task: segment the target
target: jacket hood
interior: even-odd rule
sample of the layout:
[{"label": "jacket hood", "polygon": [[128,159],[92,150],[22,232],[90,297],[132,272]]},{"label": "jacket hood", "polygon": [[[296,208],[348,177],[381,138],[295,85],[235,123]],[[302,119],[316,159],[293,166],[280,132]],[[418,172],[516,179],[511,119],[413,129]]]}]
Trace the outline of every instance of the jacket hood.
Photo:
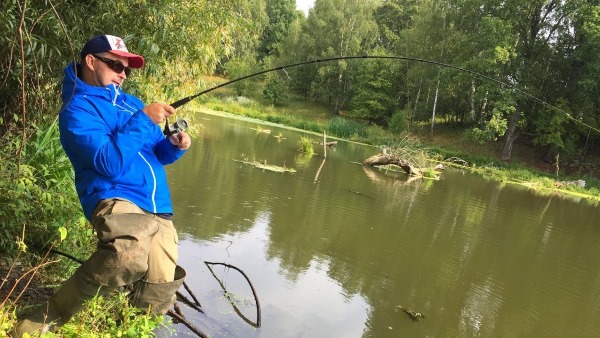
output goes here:
[{"label": "jacket hood", "polygon": [[105,87],[100,87],[87,84],[78,76],[81,75],[81,65],[78,63],[72,62],[64,70],[65,75],[63,81],[62,93],[61,95],[63,102],[63,109],[71,100],[75,94],[80,95],[85,95],[101,97],[108,99],[113,102],[116,100],[121,93],[121,87],[111,84]]}]

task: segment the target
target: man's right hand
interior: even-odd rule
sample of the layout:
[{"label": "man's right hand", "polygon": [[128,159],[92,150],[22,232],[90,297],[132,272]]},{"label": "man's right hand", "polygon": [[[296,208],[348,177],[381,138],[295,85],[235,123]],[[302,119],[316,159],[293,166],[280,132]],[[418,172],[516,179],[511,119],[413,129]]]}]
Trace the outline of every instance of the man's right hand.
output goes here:
[{"label": "man's right hand", "polygon": [[175,113],[175,109],[171,106],[167,104],[161,103],[153,103],[144,107],[142,110],[155,124],[163,123],[165,119],[169,117]]}]

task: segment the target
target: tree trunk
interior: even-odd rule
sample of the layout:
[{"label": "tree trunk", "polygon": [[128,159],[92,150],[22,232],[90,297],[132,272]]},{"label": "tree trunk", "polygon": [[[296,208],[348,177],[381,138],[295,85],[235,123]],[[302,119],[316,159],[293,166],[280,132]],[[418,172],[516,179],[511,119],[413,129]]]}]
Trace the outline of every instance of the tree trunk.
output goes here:
[{"label": "tree trunk", "polygon": [[468,124],[472,123],[476,120],[475,105],[475,98],[476,88],[474,79],[473,78],[471,82],[470,101],[470,111]]},{"label": "tree trunk", "polygon": [[425,111],[427,111],[430,98],[431,86],[430,82],[429,84],[428,82],[428,91],[425,105],[424,110]]},{"label": "tree trunk", "polygon": [[363,165],[374,166],[383,165],[387,165],[391,164],[396,165],[400,167],[409,175],[417,176],[421,176],[422,174],[420,170],[412,165],[411,163],[403,159],[402,159],[395,155],[389,154],[379,154],[371,157],[363,161]]},{"label": "tree trunk", "polygon": [[514,142],[517,138],[519,133],[517,127],[518,122],[521,112],[521,108],[517,105],[515,112],[511,116],[508,124],[508,128],[505,134],[505,145],[501,156],[502,160],[506,162],[510,162],[513,145]]},{"label": "tree trunk", "polygon": [[436,87],[436,91],[434,101],[432,112],[432,116],[431,125],[430,135],[434,136],[433,135],[434,131],[435,117],[437,104],[439,91],[440,80],[438,74],[438,79]]},{"label": "tree trunk", "polygon": [[485,125],[486,111],[488,100],[488,92],[487,90],[482,104],[482,106],[479,124],[480,128],[483,128]]},{"label": "tree trunk", "polygon": [[414,105],[413,113],[410,119],[410,120],[411,125],[414,121],[414,117],[416,116],[417,110],[418,105],[420,96],[421,90],[422,79],[421,79],[418,90],[415,102],[415,107]]}]

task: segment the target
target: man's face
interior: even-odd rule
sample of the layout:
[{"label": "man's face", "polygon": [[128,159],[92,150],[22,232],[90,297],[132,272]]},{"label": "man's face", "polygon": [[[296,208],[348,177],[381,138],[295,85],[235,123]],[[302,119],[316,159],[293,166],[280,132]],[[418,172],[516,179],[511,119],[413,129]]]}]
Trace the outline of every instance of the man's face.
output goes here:
[{"label": "man's face", "polygon": [[[87,56],[92,58],[91,63],[92,67],[91,67],[93,75],[91,79],[93,85],[103,87],[114,84],[120,87],[127,77],[124,70],[118,73],[114,70],[104,61],[92,55]],[[107,52],[96,54],[100,57],[121,62],[124,66],[128,67],[128,59],[124,57]]]}]

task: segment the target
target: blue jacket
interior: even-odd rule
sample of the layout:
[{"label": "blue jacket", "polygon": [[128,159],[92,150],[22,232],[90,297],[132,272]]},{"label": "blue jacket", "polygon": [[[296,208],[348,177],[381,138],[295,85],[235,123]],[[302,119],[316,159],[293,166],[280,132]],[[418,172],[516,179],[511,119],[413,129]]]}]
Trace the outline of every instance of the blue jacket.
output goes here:
[{"label": "blue jacket", "polygon": [[86,218],[91,221],[92,214],[99,201],[103,199],[116,197],[128,200],[145,210],[154,213],[173,213],[172,204],[165,171],[163,166],[172,163],[182,156],[185,151],[180,150],[166,139],[160,128],[141,110],[144,106],[143,102],[136,97],[122,92],[121,88],[112,84],[106,87],[99,87],[86,84],[75,75],[75,64],[71,63],[65,70],[62,93],[63,102],[59,116],[60,141],[74,168],[76,189]]}]

